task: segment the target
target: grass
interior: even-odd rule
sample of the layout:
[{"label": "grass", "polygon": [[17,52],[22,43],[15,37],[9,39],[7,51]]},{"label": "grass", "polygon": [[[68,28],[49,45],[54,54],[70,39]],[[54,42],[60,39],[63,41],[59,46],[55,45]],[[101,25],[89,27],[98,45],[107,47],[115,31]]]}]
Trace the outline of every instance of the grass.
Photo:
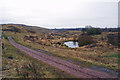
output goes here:
[{"label": "grass", "polygon": [[[100,49],[93,49],[83,48],[79,48],[75,50],[76,49],[68,49],[70,48],[65,49],[57,48],[49,46],[41,45],[36,43],[30,42],[32,43],[24,42],[22,38],[23,37],[23,33],[19,33],[21,34],[17,33],[16,35],[12,34],[14,35],[9,35],[10,33],[8,34],[7,32],[7,35],[12,36],[16,42],[28,47],[29,46],[31,48],[35,49],[39,49],[47,51],[52,53],[56,56],[60,57],[61,58],[73,60],[75,62],[79,61],[83,63],[82,65],[88,67],[92,66],[93,65],[102,66],[112,69],[118,69],[118,66],[116,62],[117,62],[117,57],[116,59],[114,58],[109,59],[111,58],[101,58],[97,56],[102,56],[106,55],[110,54],[109,55],[114,53],[115,52],[111,50],[106,47],[105,49],[105,47]],[[110,61],[111,59],[114,60],[114,64],[113,61]],[[112,67],[112,66],[116,66],[117,67]],[[81,67],[81,64],[77,64],[80,65]],[[85,65],[88,64],[90,65]]]},{"label": "grass", "polygon": [[117,57],[118,59],[118,54],[120,54],[120,53],[112,53],[114,54],[103,56],[98,56],[102,58],[105,57]]},{"label": "grass", "polygon": [[[75,63],[79,61],[82,63],[80,64],[78,64],[78,65],[86,67],[89,67],[97,65],[98,66],[102,66],[112,69],[118,69],[118,67],[117,63],[113,63],[113,62],[114,61],[110,61],[111,59],[115,61],[114,62],[118,62],[117,61],[117,57],[116,59],[112,58],[102,58],[97,56],[100,56],[109,54],[113,54],[114,53],[106,49],[102,49],[105,51],[96,50],[86,49],[80,49],[76,50],[72,49],[61,49],[53,47],[40,45],[36,43],[29,43],[21,42],[20,44],[24,45],[25,46],[29,45],[30,48],[35,49],[39,49],[44,50],[50,52],[55,56],[65,59],[72,60],[74,64]],[[115,65],[115,67],[111,67],[114,65]],[[108,52],[105,52],[106,51]]]},{"label": "grass", "polygon": [[66,77],[70,78],[70,77],[72,78],[73,76],[68,74],[53,67],[42,62],[35,59],[20,51],[10,44],[9,41],[8,42],[5,38],[3,41],[4,50],[3,48],[3,58],[2,62],[3,60],[3,66],[2,64],[3,70],[3,76],[6,78],[68,78]]},{"label": "grass", "polygon": [[[23,32],[21,33],[16,33],[16,34],[12,32],[4,32],[4,34],[8,36],[12,36],[13,39],[18,43],[25,46],[29,47],[33,49],[39,49],[50,52],[55,56],[59,57],[65,60],[72,60],[73,63],[81,66],[86,67],[99,66],[106,67],[106,68],[118,70],[118,59],[116,55],[117,55],[117,51],[113,51],[115,50],[109,48],[106,44],[106,35],[109,33],[103,33],[100,35],[94,35],[93,38],[97,40],[99,43],[99,44],[103,46],[104,47],[96,46],[98,47],[89,48],[85,48],[85,46],[78,48],[73,49],[69,48],[57,48],[50,45],[51,46],[42,45],[35,42],[25,42],[23,38],[24,38],[24,35],[36,35],[40,37],[43,36],[41,33],[36,32],[35,34],[26,32],[24,28],[23,27]],[[56,36],[52,36],[55,37],[54,41],[56,42],[61,40],[56,38],[57,37],[59,36],[54,35]],[[69,37],[72,35],[72,31],[70,36],[70,34],[69,33]],[[46,43],[50,41],[46,40],[45,40]],[[80,62],[80,64],[77,64],[77,62]],[[63,35],[63,33],[60,34]],[[60,35],[59,37],[61,37]]]}]

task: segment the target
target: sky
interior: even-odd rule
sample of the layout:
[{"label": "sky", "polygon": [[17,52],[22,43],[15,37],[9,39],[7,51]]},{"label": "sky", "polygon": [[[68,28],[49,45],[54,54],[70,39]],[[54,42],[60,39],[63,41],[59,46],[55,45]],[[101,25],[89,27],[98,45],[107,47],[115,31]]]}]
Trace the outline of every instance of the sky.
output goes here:
[{"label": "sky", "polygon": [[120,0],[0,0],[0,20],[1,18],[0,24],[14,23],[15,24],[22,24],[38,26],[48,28],[76,28],[85,27],[86,25],[90,25],[96,27],[117,27],[118,25],[118,1]]}]

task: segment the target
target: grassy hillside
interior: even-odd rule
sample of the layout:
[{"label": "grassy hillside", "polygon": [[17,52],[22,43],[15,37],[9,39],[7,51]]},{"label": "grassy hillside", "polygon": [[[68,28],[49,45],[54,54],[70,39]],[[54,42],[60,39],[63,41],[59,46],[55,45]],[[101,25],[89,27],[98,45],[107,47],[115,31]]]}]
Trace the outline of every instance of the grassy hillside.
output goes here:
[{"label": "grassy hillside", "polygon": [[[44,63],[33,58],[22,52],[17,49],[9,42],[7,36],[8,36],[5,32],[4,34],[4,38],[6,39],[2,39],[2,47],[3,51],[2,49],[3,57],[2,55],[3,59],[2,57],[3,61],[2,59],[3,63],[2,61],[3,65],[2,66],[3,68],[3,77],[6,78],[65,78],[70,77],[72,78],[73,76],[53,67]],[[13,36],[13,34],[8,35],[11,36]],[[12,33],[14,33],[13,31]],[[9,34],[9,31],[8,32]]]},{"label": "grassy hillside", "polygon": [[[7,37],[10,36],[18,43],[36,50],[43,50],[49,52],[51,52],[52,55],[57,56],[73,63],[84,67],[88,67],[90,68],[95,66],[99,66],[104,67],[111,69],[118,70],[118,52],[119,48],[116,46],[107,43],[107,34],[112,34],[108,32],[103,32],[102,34],[98,35],[94,35],[91,37],[97,42],[89,45],[84,46],[80,46],[82,47],[72,49],[67,47],[67,46],[62,43],[65,41],[74,40],[74,37],[77,36],[81,35],[82,32],[80,31],[70,31],[72,30],[66,31],[56,31],[42,28],[36,27],[23,26],[10,24],[8,25],[3,25],[3,31],[4,29],[3,35],[5,38],[8,43],[10,42],[8,41],[7,41]],[[58,76],[62,74],[59,74],[55,73],[57,75],[53,76],[50,77],[54,77],[56,76],[60,77],[64,77],[63,76],[67,77],[66,75]],[[16,31],[10,30],[14,27],[18,28]],[[28,63],[32,65],[32,62],[30,62]],[[29,59],[26,60],[26,61],[27,62]],[[18,54],[18,52],[15,53]],[[12,53],[9,54],[12,55]],[[52,74],[52,72],[49,73]],[[12,50],[11,48],[10,50]],[[6,51],[5,53],[7,53]],[[48,53],[47,55],[49,55]],[[20,60],[19,58],[18,60]],[[20,63],[19,61],[18,63]],[[45,66],[44,64],[43,66]],[[47,65],[46,67],[48,67]],[[41,72],[40,70],[39,72]]]}]

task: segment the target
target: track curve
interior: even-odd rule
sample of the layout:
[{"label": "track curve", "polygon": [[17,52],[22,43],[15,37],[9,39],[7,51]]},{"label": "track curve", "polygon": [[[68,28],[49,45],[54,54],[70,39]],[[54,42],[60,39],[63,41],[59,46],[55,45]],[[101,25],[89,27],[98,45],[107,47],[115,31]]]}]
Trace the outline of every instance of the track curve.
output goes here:
[{"label": "track curve", "polygon": [[61,69],[61,70],[73,75],[79,78],[117,78],[114,76],[110,75],[106,73],[93,70],[86,68],[81,67],[77,65],[71,63],[67,61],[66,61],[54,56],[50,56],[43,53],[39,52],[36,51],[26,47],[17,43],[10,37],[8,37],[9,40],[11,44],[23,52],[24,52],[29,55],[32,56],[32,57],[44,62],[57,68]]}]

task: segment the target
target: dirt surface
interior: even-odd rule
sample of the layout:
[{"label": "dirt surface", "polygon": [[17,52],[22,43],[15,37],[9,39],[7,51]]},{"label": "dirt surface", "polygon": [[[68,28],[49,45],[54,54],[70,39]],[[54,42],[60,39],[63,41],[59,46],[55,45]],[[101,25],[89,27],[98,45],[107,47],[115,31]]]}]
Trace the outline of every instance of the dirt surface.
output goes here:
[{"label": "dirt surface", "polygon": [[59,69],[61,69],[61,70],[73,75],[79,78],[116,78],[116,77],[103,72],[96,71],[91,69],[81,67],[77,65],[71,63],[67,61],[61,59],[57,57],[51,56],[53,55],[50,56],[45,54],[41,52],[36,51],[21,45],[17,43],[10,37],[8,37],[8,38],[12,45],[13,45],[17,48],[23,52],[24,52],[29,55],[32,56],[32,57],[44,62]]}]

